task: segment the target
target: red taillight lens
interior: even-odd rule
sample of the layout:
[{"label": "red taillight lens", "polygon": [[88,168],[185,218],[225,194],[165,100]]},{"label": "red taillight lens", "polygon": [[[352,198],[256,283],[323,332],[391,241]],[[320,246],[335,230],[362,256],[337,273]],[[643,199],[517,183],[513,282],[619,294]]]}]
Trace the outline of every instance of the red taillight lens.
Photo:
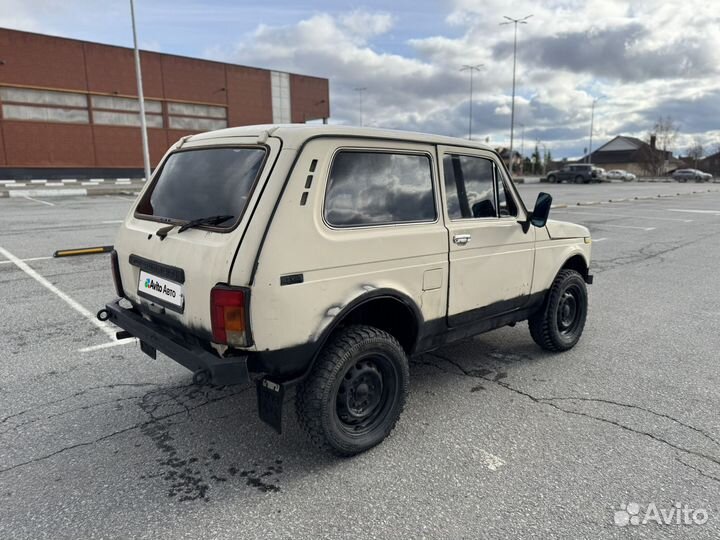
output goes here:
[{"label": "red taillight lens", "polygon": [[117,252],[113,249],[111,252],[111,263],[112,275],[116,293],[120,297],[124,297],[124,292],[121,279],[119,265],[119,260]]},{"label": "red taillight lens", "polygon": [[247,346],[251,344],[248,318],[249,290],[245,288],[233,287],[218,285],[211,290],[211,319],[213,339],[215,343],[239,346]]}]

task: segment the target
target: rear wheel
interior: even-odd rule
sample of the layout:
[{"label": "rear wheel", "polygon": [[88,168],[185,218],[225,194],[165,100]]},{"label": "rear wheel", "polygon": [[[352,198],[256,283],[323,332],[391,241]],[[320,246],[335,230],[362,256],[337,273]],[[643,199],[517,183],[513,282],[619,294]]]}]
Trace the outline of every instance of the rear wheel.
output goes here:
[{"label": "rear wheel", "polygon": [[553,175],[549,175],[547,179],[549,183],[555,183],[557,182],[557,178]]},{"label": "rear wheel", "polygon": [[587,290],[582,276],[576,270],[563,269],[557,275],[548,293],[541,309],[536,312],[529,320],[530,333],[534,341],[543,349],[556,352],[570,349],[578,342],[582,334],[586,320],[588,305]]},{"label": "rear wheel", "polygon": [[342,456],[350,456],[364,451],[383,441],[393,429],[403,409],[407,393],[409,378],[408,359],[402,347],[393,336],[377,328],[361,325],[355,325],[343,329],[335,335],[321,353],[310,374],[297,390],[296,408],[299,421],[303,429],[316,446]]}]

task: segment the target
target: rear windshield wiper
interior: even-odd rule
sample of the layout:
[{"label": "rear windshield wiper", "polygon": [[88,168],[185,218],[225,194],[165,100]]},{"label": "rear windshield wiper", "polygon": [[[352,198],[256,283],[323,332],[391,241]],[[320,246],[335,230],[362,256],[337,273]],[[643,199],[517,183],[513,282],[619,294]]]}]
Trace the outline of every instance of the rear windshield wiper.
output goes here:
[{"label": "rear windshield wiper", "polygon": [[[234,215],[216,215],[212,216],[209,216],[189,221],[181,225],[177,232],[179,234],[186,230],[202,225],[218,225],[223,222],[234,218]],[[154,233],[162,239],[164,239],[167,235],[176,225],[171,225],[160,229]]]}]

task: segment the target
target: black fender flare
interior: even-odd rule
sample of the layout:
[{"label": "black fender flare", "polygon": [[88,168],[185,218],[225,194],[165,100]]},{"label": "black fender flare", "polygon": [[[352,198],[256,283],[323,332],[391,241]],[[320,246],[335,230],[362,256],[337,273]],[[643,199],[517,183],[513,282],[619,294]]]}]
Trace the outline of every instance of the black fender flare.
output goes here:
[{"label": "black fender flare", "polygon": [[374,288],[359,295],[347,304],[335,315],[330,323],[323,329],[318,338],[312,345],[307,366],[302,374],[295,378],[284,383],[289,384],[296,384],[305,379],[312,369],[320,352],[337,328],[358,308],[373,301],[385,299],[394,300],[406,308],[413,316],[416,327],[415,338],[410,353],[417,348],[421,335],[424,319],[418,306],[409,296],[395,289],[387,288]]}]

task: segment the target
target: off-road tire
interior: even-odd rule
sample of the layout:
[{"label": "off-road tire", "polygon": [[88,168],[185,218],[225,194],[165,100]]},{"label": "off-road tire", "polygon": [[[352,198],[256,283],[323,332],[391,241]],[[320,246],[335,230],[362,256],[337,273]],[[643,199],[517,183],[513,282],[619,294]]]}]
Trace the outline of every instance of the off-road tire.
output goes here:
[{"label": "off-road tire", "polygon": [[[557,274],[541,308],[529,318],[529,327],[532,338],[543,349],[554,352],[564,351],[570,349],[579,341],[586,321],[588,304],[587,291],[583,277],[576,270],[564,269]],[[571,324],[568,328],[564,328],[564,320],[562,310],[568,309],[563,302],[568,302],[566,294],[571,295],[578,311]]]},{"label": "off-road tire", "polygon": [[[409,364],[407,356],[399,342],[390,334],[374,327],[362,325],[352,325],[341,330],[332,336],[321,352],[307,378],[299,385],[296,396],[296,410],[299,423],[315,446],[340,456],[350,456],[367,450],[383,441],[394,428],[404,407],[409,384]],[[378,386],[382,389],[376,409],[370,409],[377,415],[366,430],[360,433],[354,433],[360,425],[351,425],[346,422],[351,414],[360,410],[349,407],[350,399],[347,395],[360,396],[360,387],[345,389],[344,385],[366,380],[361,378],[363,374],[371,378],[370,393],[376,396]],[[370,368],[374,361],[383,367]],[[376,372],[382,374],[379,386]],[[354,422],[358,418],[349,418]]]}]

